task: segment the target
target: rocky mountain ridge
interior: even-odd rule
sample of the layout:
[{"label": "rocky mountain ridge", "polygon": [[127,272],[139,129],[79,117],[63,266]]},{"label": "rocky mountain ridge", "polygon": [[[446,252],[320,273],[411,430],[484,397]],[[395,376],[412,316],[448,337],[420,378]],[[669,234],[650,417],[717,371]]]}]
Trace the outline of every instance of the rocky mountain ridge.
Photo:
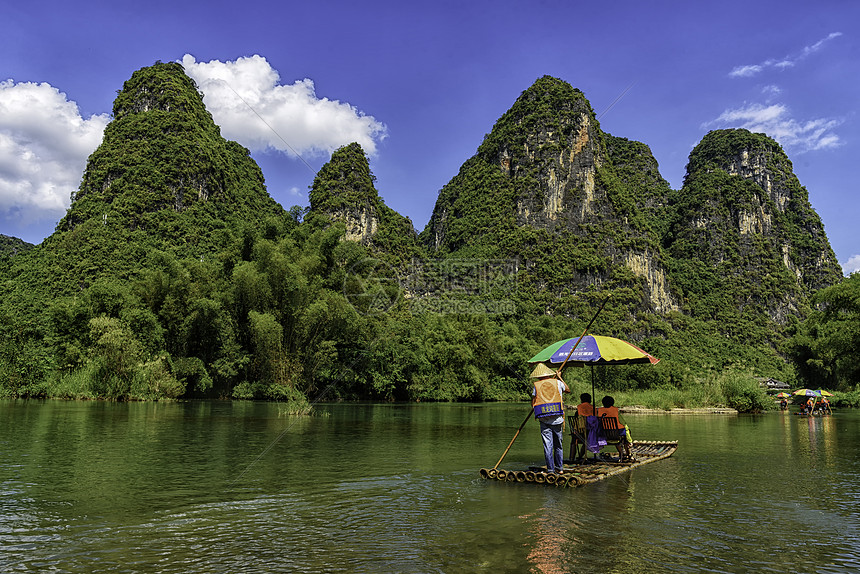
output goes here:
[{"label": "rocky mountain ridge", "polygon": [[[726,295],[722,303],[740,311],[751,302],[765,306],[768,318],[783,325],[791,316],[800,316],[811,292],[838,281],[842,276],[821,224],[780,145],[767,136],[740,130],[711,131],[691,153],[683,188],[672,191],[647,145],[603,132],[585,95],[560,79],[544,76],[521,94],[439,195],[427,228],[417,235],[410,221],[387,207],[377,192],[367,158],[357,143],[337,150],[316,176],[310,195],[312,212],[323,213],[345,225],[345,238],[373,248],[377,254],[402,267],[412,259],[479,258],[513,261],[519,275],[518,286],[526,312],[571,316],[592,304],[595,292],[617,291],[631,321],[639,311],[662,316],[676,311],[713,318],[715,314],[696,302],[716,290]],[[182,250],[204,251],[216,248],[212,240],[256,219],[285,215],[266,192],[262,174],[245,149],[223,140],[193,83],[177,64],[159,64],[137,71],[119,93],[103,144],[92,155],[71,208],[47,243],[59,249],[79,249],[94,235],[139,233],[144,242],[166,235],[180,217],[208,230],[181,237]],[[755,283],[768,282],[767,293],[737,287],[739,283]],[[162,166],[158,172],[140,168],[151,164]]]},{"label": "rocky mountain ridge", "polygon": [[[661,316],[677,311],[712,320],[731,309],[733,315],[758,315],[783,326],[792,317],[802,317],[812,292],[840,281],[842,275],[821,224],[780,145],[768,136],[741,130],[718,130],[707,134],[691,153],[683,188],[672,191],[647,145],[604,133],[585,95],[562,80],[544,76],[522,93],[439,195],[431,219],[418,237],[429,258],[515,258],[521,287],[531,312],[569,315],[585,294],[611,290],[619,294],[631,322],[639,312]],[[352,234],[367,244],[375,234],[370,223],[361,224],[364,212],[355,209],[351,216],[342,211],[338,217],[352,222]]]}]

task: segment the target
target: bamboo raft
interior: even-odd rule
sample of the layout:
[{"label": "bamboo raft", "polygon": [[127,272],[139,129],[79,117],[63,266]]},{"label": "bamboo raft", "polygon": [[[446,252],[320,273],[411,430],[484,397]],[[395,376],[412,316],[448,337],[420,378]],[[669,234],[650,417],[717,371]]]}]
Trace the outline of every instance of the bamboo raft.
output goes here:
[{"label": "bamboo raft", "polygon": [[597,482],[622,473],[628,472],[634,468],[670,457],[677,449],[678,441],[634,441],[631,446],[631,453],[635,460],[630,462],[618,462],[618,456],[609,457],[605,455],[599,458],[580,463],[567,462],[564,466],[564,474],[547,473],[545,467],[531,467],[527,470],[509,470],[490,468],[483,468],[479,470],[481,478],[510,482],[522,482],[553,485],[560,487],[578,487]]}]

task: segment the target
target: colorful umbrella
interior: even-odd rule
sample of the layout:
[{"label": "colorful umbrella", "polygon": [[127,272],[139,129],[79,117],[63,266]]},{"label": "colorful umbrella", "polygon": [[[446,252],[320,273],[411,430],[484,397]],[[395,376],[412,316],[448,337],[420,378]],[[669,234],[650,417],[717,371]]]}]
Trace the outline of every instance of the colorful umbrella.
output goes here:
[{"label": "colorful umbrella", "polygon": [[528,363],[544,362],[554,365],[559,365],[567,361],[566,365],[577,366],[598,365],[656,364],[659,360],[638,347],[620,339],[605,336],[585,335],[576,347],[572,349],[579,339],[579,337],[558,341],[546,347],[530,359]]},{"label": "colorful umbrella", "polygon": [[818,392],[823,396],[832,396],[832,393],[829,392],[825,390],[819,389]]},{"label": "colorful umbrella", "polygon": [[594,365],[605,365],[655,364],[660,360],[637,347],[620,339],[604,336],[586,335],[556,342],[546,347],[530,359],[529,363],[543,362],[555,366],[591,366],[592,395],[596,408],[596,398],[594,394]]},{"label": "colorful umbrella", "polygon": [[791,396],[791,395],[785,392],[781,392],[774,396],[776,396],[776,398],[787,398]]},{"label": "colorful umbrella", "polygon": [[813,397],[818,397],[822,396],[820,391],[809,389],[798,389],[791,394],[795,395]]}]

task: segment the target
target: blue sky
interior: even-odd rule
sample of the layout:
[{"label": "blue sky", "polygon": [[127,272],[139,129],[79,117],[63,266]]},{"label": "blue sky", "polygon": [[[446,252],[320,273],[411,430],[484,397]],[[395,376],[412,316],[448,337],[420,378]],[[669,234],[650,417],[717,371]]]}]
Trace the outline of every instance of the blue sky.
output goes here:
[{"label": "blue sky", "polygon": [[860,150],[860,3],[852,1],[676,1],[596,3],[571,0],[390,2],[386,1],[244,2],[67,2],[36,0],[5,7],[0,29],[0,232],[37,243],[52,232],[80,181],[87,157],[99,143],[117,91],[135,70],[158,61],[181,61],[205,94],[205,103],[226,136],[248,147],[264,172],[269,193],[285,207],[307,204],[308,186],[333,149],[356,140],[368,151],[380,194],[389,206],[409,217],[419,232],[427,224],[438,194],[521,92],[544,74],[559,77],[585,93],[608,133],[647,143],[658,160],[662,175],[677,189],[681,185],[689,152],[711,128],[744,127],[769,134],[784,146],[845,272],[860,270],[860,196],[854,191]]}]

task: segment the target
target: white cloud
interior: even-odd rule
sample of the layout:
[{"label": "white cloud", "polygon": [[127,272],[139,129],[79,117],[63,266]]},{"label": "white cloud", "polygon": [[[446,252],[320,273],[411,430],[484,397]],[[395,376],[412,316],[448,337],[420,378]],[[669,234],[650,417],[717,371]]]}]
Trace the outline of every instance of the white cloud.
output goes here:
[{"label": "white cloud", "polygon": [[44,221],[61,217],[69,205],[71,193],[79,186],[88,155],[101,143],[104,129],[110,119],[107,113],[83,118],[76,103],[67,99],[66,95],[47,83],[15,82],[7,80],[0,82],[0,211],[6,219],[15,218],[15,223]]},{"label": "white cloud", "polygon": [[[206,105],[224,135],[253,150],[277,149],[292,156],[291,148],[301,154],[323,154],[355,141],[370,155],[375,154],[377,143],[386,136],[386,127],[371,116],[366,115],[347,103],[317,97],[312,80],[305,79],[288,86],[278,85],[279,75],[262,56],[239,58],[235,61],[198,63],[192,56],[186,54],[181,63],[203,92]],[[0,82],[0,233],[31,223],[57,221],[69,206],[71,193],[78,189],[88,157],[102,141],[103,132],[111,117],[106,113],[83,118],[77,104],[48,83],[15,82],[11,80]]]},{"label": "white cloud", "polygon": [[195,80],[204,95],[204,102],[226,138],[235,140],[253,150],[277,149],[291,155],[293,150],[301,154],[327,154],[344,145],[357,141],[369,155],[375,155],[377,142],[386,137],[386,127],[373,117],[364,114],[348,103],[317,97],[313,81],[309,79],[299,80],[290,85],[279,85],[279,73],[261,56],[244,57],[231,61],[197,62],[193,56],[186,54],[181,62],[187,74]]},{"label": "white cloud", "polygon": [[716,119],[702,125],[706,129],[713,126],[744,128],[754,132],[762,132],[776,140],[784,147],[792,148],[797,152],[801,152],[838,147],[841,143],[839,136],[831,131],[840,124],[842,120],[823,118],[808,120],[798,120],[791,117],[789,109],[783,104],[764,105],[760,104],[750,104],[740,108],[726,110]]},{"label": "white cloud", "polygon": [[842,32],[834,32],[812,45],[803,47],[796,55],[786,57],[778,60],[774,59],[768,59],[759,64],[744,65],[736,67],[729,72],[729,77],[751,77],[769,68],[783,69],[792,67],[798,63],[821,49],[829,41],[842,35]]},{"label": "white cloud", "polygon": [[762,88],[762,93],[768,101],[781,94],[783,90],[779,86],[773,85],[767,85]]},{"label": "white cloud", "polygon": [[739,66],[733,69],[729,74],[729,76],[734,77],[750,77],[755,75],[760,72],[764,69],[762,65],[745,65],[743,66]]},{"label": "white cloud", "polygon": [[832,32],[828,36],[817,42],[811,46],[804,47],[800,56],[797,58],[798,60],[806,57],[817,51],[827,42],[842,35],[842,32]]},{"label": "white cloud", "polygon": [[841,264],[843,271],[844,275],[847,276],[851,274],[856,272],[860,272],[860,254],[855,254],[850,257],[847,261]]}]

